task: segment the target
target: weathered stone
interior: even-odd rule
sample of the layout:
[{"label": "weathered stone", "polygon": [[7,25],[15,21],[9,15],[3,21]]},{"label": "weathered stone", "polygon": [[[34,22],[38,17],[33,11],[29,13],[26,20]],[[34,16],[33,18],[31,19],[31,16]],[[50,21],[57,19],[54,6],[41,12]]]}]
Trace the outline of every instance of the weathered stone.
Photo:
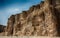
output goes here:
[{"label": "weathered stone", "polygon": [[[40,4],[32,6],[28,11],[23,11],[23,12],[19,14],[13,15],[9,18],[7,26],[5,31],[7,35],[11,35],[22,36],[60,36],[60,25],[59,27],[60,23],[60,19],[59,21],[60,17],[60,9],[59,11],[60,8],[59,5],[56,4],[56,0],[45,0],[45,1],[40,3]],[[58,7],[59,7],[59,8],[58,8]]]}]

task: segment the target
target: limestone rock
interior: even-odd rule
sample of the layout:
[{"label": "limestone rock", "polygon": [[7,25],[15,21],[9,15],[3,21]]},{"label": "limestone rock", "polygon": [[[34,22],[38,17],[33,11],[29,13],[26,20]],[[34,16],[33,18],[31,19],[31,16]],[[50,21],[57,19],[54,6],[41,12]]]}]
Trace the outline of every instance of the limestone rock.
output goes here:
[{"label": "limestone rock", "polygon": [[60,7],[57,3],[56,5],[57,1],[56,3],[57,0],[46,0],[37,5],[32,6],[28,11],[23,11],[22,13],[14,15],[11,16],[8,20],[7,26],[5,31],[6,35],[10,35],[23,36],[60,36],[60,25],[59,27],[60,23],[60,9],[59,11]]}]

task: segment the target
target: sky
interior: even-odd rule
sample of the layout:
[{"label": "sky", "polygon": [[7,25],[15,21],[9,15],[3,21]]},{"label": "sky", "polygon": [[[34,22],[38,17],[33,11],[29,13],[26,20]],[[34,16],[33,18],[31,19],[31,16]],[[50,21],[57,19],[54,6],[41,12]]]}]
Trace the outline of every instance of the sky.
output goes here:
[{"label": "sky", "polygon": [[5,25],[7,25],[8,18],[12,15],[14,14],[21,13],[23,11],[27,10],[32,6],[40,3],[42,1],[40,0],[0,0],[0,24]]}]

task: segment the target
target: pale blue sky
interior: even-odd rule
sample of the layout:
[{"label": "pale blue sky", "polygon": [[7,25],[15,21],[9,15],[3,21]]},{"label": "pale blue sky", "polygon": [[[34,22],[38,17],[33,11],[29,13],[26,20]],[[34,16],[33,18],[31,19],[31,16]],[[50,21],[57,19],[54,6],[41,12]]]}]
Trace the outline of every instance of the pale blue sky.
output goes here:
[{"label": "pale blue sky", "polygon": [[6,25],[9,17],[13,14],[21,13],[22,11],[27,10],[33,5],[39,4],[41,1],[42,0],[0,0],[0,24],[5,25]]}]

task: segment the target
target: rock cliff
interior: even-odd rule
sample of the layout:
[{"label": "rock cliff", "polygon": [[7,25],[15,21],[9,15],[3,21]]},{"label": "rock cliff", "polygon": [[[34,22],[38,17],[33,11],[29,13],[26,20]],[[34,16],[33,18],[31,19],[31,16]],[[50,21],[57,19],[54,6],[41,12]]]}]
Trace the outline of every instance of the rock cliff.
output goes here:
[{"label": "rock cliff", "polygon": [[7,26],[5,30],[5,34],[9,36],[9,35],[22,36],[60,36],[60,2],[56,2],[60,0],[44,0],[46,1],[42,1],[40,4],[32,6],[29,10],[25,11],[22,12],[22,13],[14,15],[11,16],[8,20]]}]

